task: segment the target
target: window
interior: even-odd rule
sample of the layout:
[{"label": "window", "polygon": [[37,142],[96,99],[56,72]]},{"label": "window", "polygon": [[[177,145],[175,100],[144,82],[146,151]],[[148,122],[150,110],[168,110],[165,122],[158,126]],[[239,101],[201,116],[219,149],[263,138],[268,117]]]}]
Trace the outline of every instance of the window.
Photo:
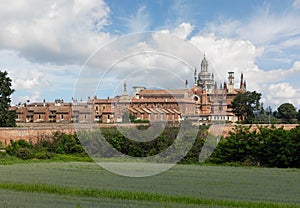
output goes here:
[{"label": "window", "polygon": [[62,113],[61,115],[61,119],[63,120],[64,119],[64,115]]}]

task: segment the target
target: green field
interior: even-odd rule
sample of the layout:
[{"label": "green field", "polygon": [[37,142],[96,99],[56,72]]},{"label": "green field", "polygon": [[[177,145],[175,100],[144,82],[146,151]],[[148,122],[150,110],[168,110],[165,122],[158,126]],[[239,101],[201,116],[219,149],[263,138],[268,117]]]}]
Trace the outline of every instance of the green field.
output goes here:
[{"label": "green field", "polygon": [[8,165],[0,165],[0,207],[200,207],[247,207],[300,207],[300,169],[284,169],[252,168],[221,166],[179,165],[163,173],[155,176],[143,178],[131,178],[115,175],[103,169],[94,163],[82,162],[39,162]]}]

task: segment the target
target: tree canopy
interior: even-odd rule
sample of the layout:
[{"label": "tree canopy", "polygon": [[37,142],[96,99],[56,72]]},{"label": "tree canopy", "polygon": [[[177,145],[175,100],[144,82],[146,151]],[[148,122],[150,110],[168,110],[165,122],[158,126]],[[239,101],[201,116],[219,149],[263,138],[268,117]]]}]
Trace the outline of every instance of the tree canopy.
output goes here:
[{"label": "tree canopy", "polygon": [[255,112],[260,110],[260,105],[261,93],[258,93],[255,91],[252,92],[248,91],[244,93],[238,93],[235,97],[231,104],[232,106],[233,112],[238,118],[241,121],[245,120],[246,122],[251,123],[251,121],[255,116]]},{"label": "tree canopy", "polygon": [[8,76],[7,72],[5,70],[4,72],[0,71],[0,127],[7,127],[14,126],[16,125],[15,121],[16,113],[15,111],[9,111],[11,100],[10,96],[14,91],[14,89],[12,89],[12,85],[11,83],[12,81]]},{"label": "tree canopy", "polygon": [[278,117],[285,123],[294,123],[296,119],[297,113],[296,109],[293,104],[289,103],[285,103],[281,105],[280,105],[277,110],[278,110]]},{"label": "tree canopy", "polygon": [[297,116],[297,120],[300,121],[300,110],[299,108],[296,118]]}]

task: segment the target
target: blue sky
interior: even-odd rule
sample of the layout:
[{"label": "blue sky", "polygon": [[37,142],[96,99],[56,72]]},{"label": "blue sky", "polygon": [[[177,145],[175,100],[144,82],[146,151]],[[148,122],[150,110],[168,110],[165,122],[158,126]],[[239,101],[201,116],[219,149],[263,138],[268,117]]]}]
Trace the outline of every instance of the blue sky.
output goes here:
[{"label": "blue sky", "polygon": [[[265,106],[271,105],[274,110],[282,103],[290,102],[300,109],[300,22],[300,0],[281,1],[277,0],[268,1],[254,0],[217,0],[213,1],[205,0],[174,1],[168,0],[135,1],[129,0],[98,0],[76,1],[60,0],[46,1],[30,0],[26,2],[15,0],[0,4],[0,25],[3,29],[0,35],[0,61],[2,70],[7,70],[13,81],[13,85],[16,90],[12,98],[14,104],[28,100],[32,101],[40,101],[44,99],[51,101],[59,97],[69,102],[74,94],[78,77],[91,69],[90,80],[94,79],[98,81],[103,78],[107,69],[106,62],[115,60],[120,54],[136,50],[153,48],[159,50],[168,48],[168,52],[181,56],[179,52],[188,52],[190,46],[183,44],[178,48],[180,40],[171,39],[164,42],[150,42],[144,37],[130,36],[130,34],[147,31],[160,32],[176,36],[205,53],[210,63],[211,68],[219,73],[221,82],[226,81],[227,71],[235,71],[237,79],[243,72],[249,90],[255,90],[262,93]],[[146,79],[160,80],[166,88],[182,88],[181,80],[189,79],[190,85],[193,81],[193,74],[183,70],[181,64],[166,62],[169,58],[153,55],[152,57],[136,55],[136,57],[126,59],[110,72],[98,89],[93,89],[89,95],[81,95],[82,99],[95,94],[99,97],[113,96],[120,91],[125,80],[129,88],[138,84],[147,84]],[[171,64],[174,80],[163,77],[164,71],[159,77],[155,77],[149,70],[140,74],[133,72],[134,64],[140,67],[157,68]],[[117,41],[124,35],[137,38],[134,42],[129,37],[125,41],[132,41],[130,45]],[[191,61],[192,65],[199,67],[201,56],[195,62]],[[109,44],[119,47],[119,51],[106,45]],[[103,48],[111,50],[103,53]],[[236,87],[240,80],[236,79]],[[197,56],[195,51],[192,56]]]}]

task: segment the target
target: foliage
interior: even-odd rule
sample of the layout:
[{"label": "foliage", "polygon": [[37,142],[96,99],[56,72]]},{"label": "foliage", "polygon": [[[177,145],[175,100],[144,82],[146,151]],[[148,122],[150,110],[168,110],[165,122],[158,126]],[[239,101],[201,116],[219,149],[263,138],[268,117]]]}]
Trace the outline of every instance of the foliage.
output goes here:
[{"label": "foliage", "polygon": [[[156,159],[167,161],[169,162],[178,160],[182,152],[188,152],[181,162],[186,163],[198,162],[199,153],[204,143],[207,132],[207,126],[196,127],[192,126],[186,127],[182,126],[181,128],[189,128],[183,134],[179,132],[180,128],[169,126],[163,128],[161,134],[157,135],[157,132],[161,131],[160,124],[151,124],[151,131],[146,131],[150,126],[138,126],[138,132],[133,128],[123,128],[119,129],[115,128],[101,128],[101,132],[97,131],[85,132],[79,132],[82,144],[92,157],[109,158],[118,156],[118,152],[134,157],[143,157],[156,156]],[[104,142],[108,142],[111,146],[107,147]],[[167,155],[165,150],[169,150]],[[112,147],[114,150],[110,149]]]},{"label": "foliage", "polygon": [[[60,132],[56,132],[50,137],[41,137],[36,144],[31,144],[23,140],[15,141],[11,141],[11,144],[5,147],[7,154],[11,156],[15,156],[24,160],[33,158],[40,159],[58,159],[64,155],[74,155],[89,161],[90,161],[85,150],[93,157],[110,158],[118,155],[102,143],[107,142],[118,152],[135,157],[143,157],[156,156],[168,149],[172,153],[162,157],[166,162],[177,161],[178,153],[188,149],[187,154],[181,159],[180,163],[198,163],[200,153],[206,140],[211,136],[208,133],[208,126],[192,127],[181,126],[188,129],[180,138],[180,127],[166,127],[160,135],[156,136],[158,129],[151,132],[145,130],[150,126],[141,126],[136,127],[141,131],[132,131],[132,128],[105,128],[94,131],[86,131],[78,132],[81,139],[79,142],[78,136],[74,134],[67,134]],[[210,157],[209,162],[218,164],[231,163],[244,165],[248,165],[285,168],[288,167],[300,168],[300,157],[298,153],[300,152],[300,128],[296,128],[288,131],[281,128],[269,127],[260,127],[253,132],[250,128],[252,127],[236,126],[233,132],[226,138],[222,138],[212,156]],[[212,145],[207,142],[205,148],[211,149]]]},{"label": "foliage", "polygon": [[287,103],[283,103],[285,104],[280,105],[277,110],[278,110],[278,118],[283,119],[281,120],[285,123],[295,123],[295,121],[297,114],[296,108],[292,105],[294,104]]},{"label": "foliage", "polygon": [[259,127],[259,129],[254,131],[249,130],[251,127],[236,126],[233,133],[232,131],[228,137],[222,139],[212,157],[210,161],[217,163],[225,163],[236,162],[245,165],[253,165],[271,167],[278,167],[282,168],[293,167],[300,168],[300,158],[299,154],[300,150],[300,128],[296,128],[291,130],[285,130],[283,128],[277,128]]},{"label": "foliage", "polygon": [[251,123],[253,120],[255,116],[254,117],[254,112],[260,110],[260,104],[259,102],[261,98],[261,94],[254,91],[252,92],[248,91],[244,93],[238,93],[235,97],[231,104],[232,106],[233,112],[238,118],[241,121],[245,120],[247,124],[248,123]]},{"label": "foliage", "polygon": [[77,137],[77,135],[67,134],[60,132],[55,132],[51,137],[47,137],[41,136],[36,144],[31,144],[22,139],[15,141],[11,140],[9,145],[5,147],[6,153],[11,156],[15,156],[18,158],[25,160],[34,158],[39,159],[50,159],[56,157],[59,155],[79,155],[82,157],[87,157],[87,156]]},{"label": "foliage", "polygon": [[14,92],[14,89],[11,88],[12,84],[11,83],[12,81],[8,76],[7,72],[5,70],[4,72],[0,71],[0,127],[7,127],[16,126],[15,120],[16,116],[16,112],[14,111],[10,111],[9,109],[11,101],[10,95]]}]

